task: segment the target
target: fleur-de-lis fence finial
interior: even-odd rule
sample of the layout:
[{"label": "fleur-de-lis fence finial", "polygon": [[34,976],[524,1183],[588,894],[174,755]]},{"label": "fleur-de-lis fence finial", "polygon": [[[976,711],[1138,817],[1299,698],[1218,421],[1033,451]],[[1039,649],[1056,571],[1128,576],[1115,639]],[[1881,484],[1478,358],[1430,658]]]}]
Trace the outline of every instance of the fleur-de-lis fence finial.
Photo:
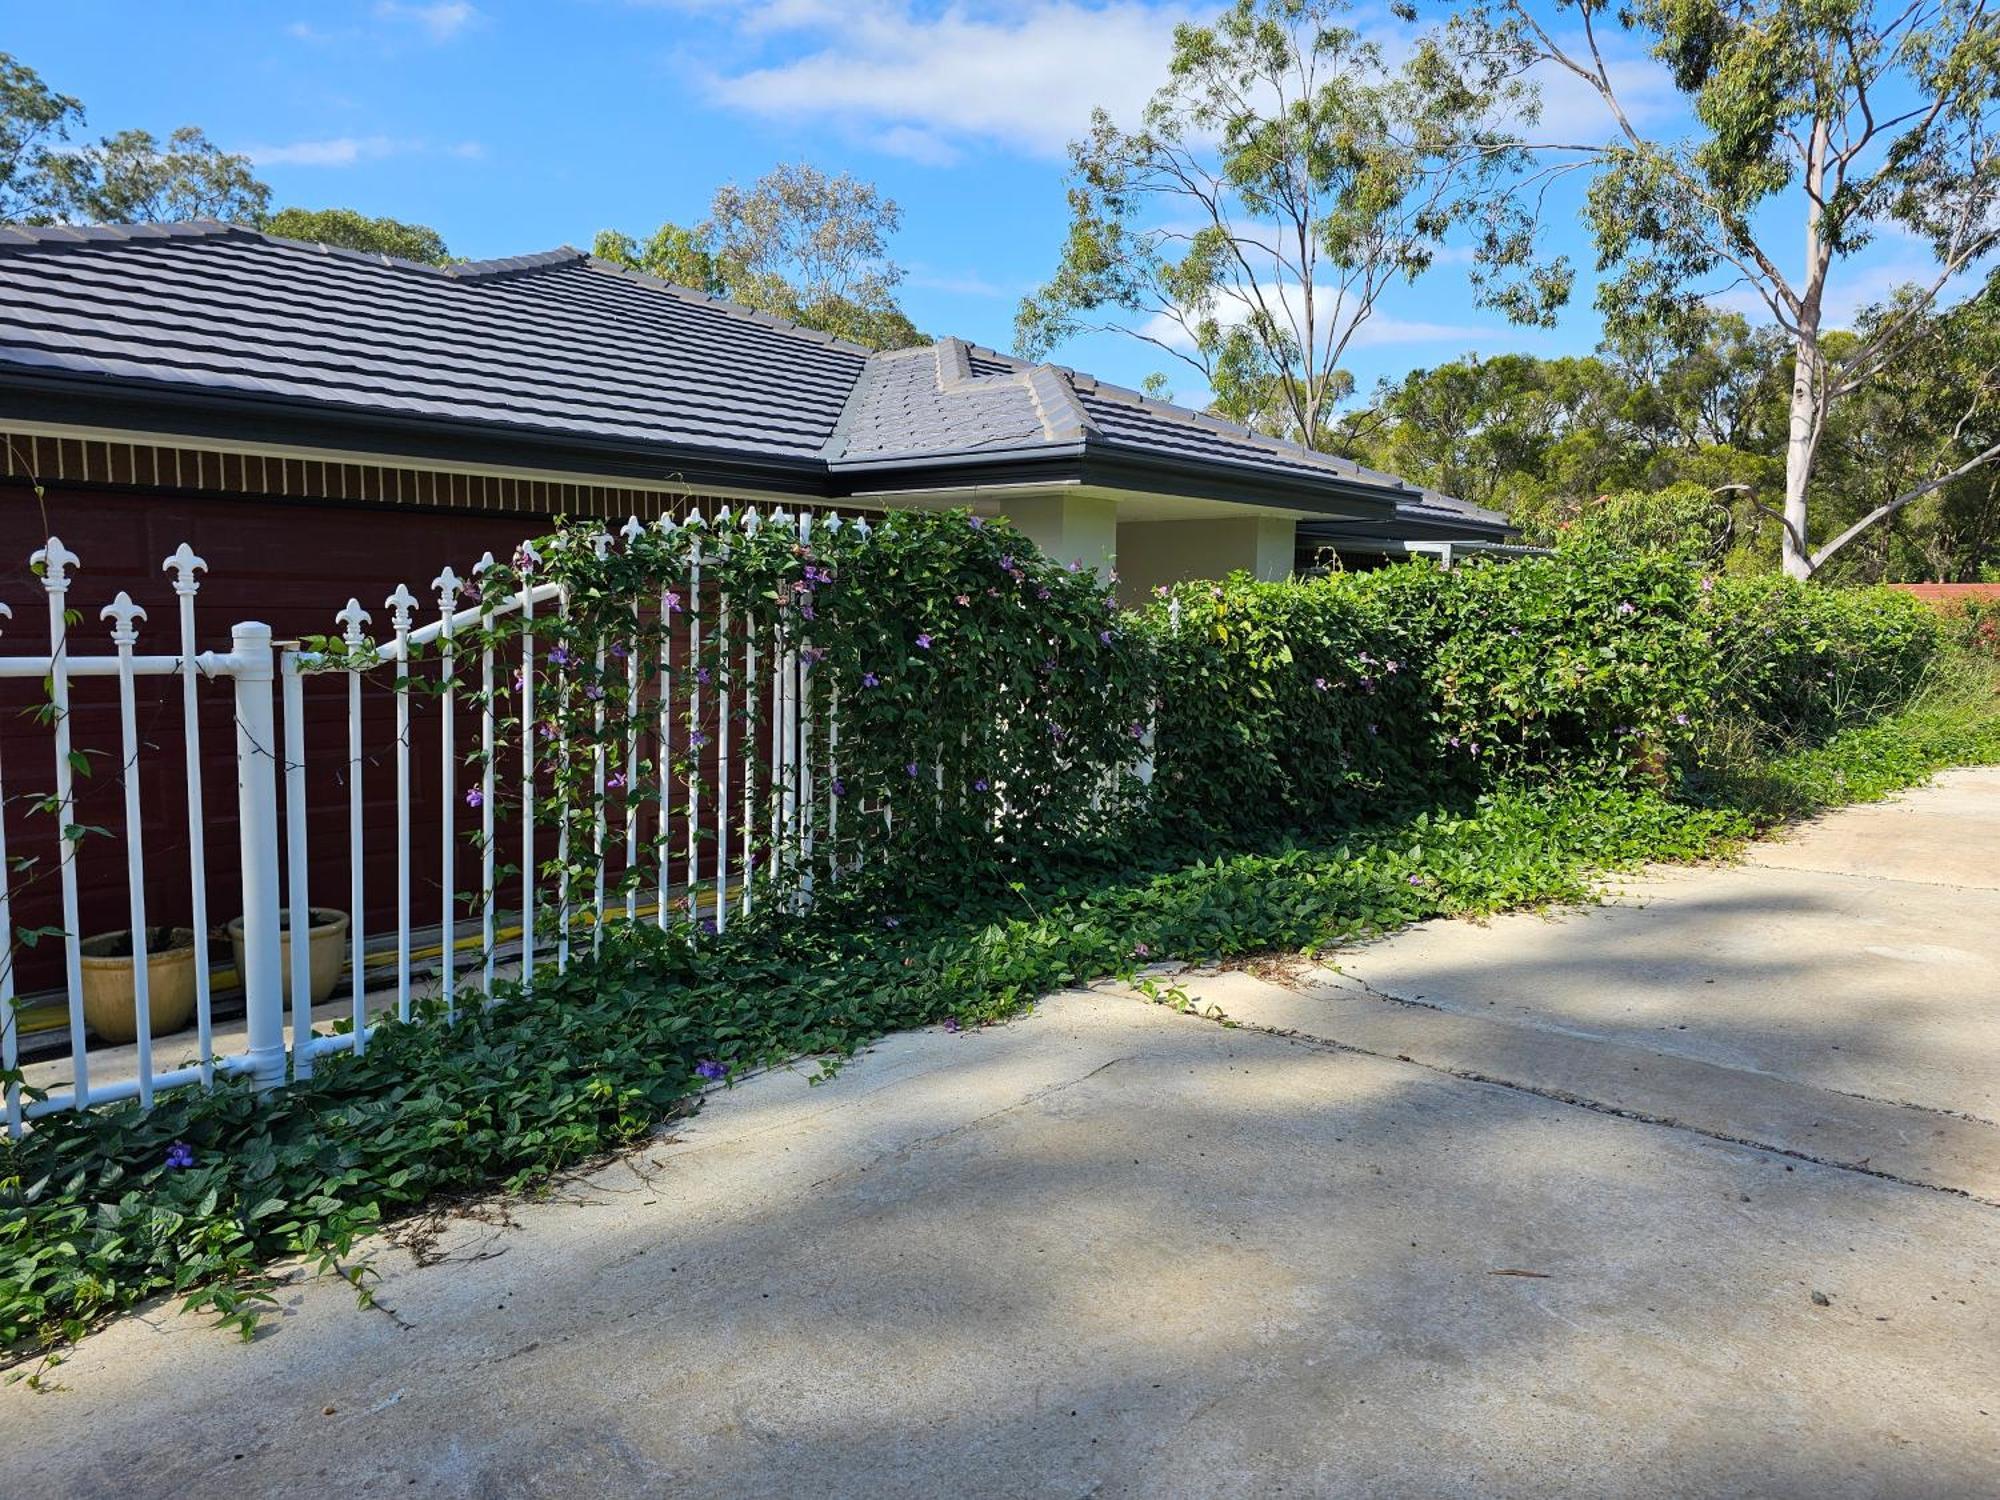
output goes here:
[{"label": "fleur-de-lis fence finial", "polygon": [[68,585],[68,572],[80,565],[80,558],[63,544],[58,537],[51,536],[44,547],[36,550],[31,557],[31,566],[38,570],[49,594],[58,595],[66,592]]},{"label": "fleur-de-lis fence finial", "polygon": [[442,571],[431,583],[438,596],[441,612],[446,615],[451,614],[464,587],[464,583],[450,566],[446,565]]},{"label": "fleur-de-lis fence finial", "polygon": [[335,614],[335,623],[344,626],[343,639],[350,648],[360,648],[366,641],[362,626],[372,622],[372,616],[360,605],[358,598],[350,597],[345,607]]},{"label": "fleur-de-lis fence finial", "polygon": [[407,632],[420,602],[409,590],[406,584],[399,583],[395,592],[385,600],[385,607],[390,610],[395,630],[399,635]]},{"label": "fleur-de-lis fence finial", "polygon": [[206,571],[208,567],[204,559],[198,556],[186,542],[182,542],[172,554],[162,562],[162,570],[175,574],[173,586],[177,594],[194,595],[199,587],[199,581],[195,576],[197,571]]},{"label": "fleur-de-lis fence finial", "polygon": [[99,618],[114,620],[111,637],[115,645],[126,647],[136,644],[138,636],[135,622],[147,618],[147,612],[132,600],[126,591],[120,591],[114,601],[101,609]]}]

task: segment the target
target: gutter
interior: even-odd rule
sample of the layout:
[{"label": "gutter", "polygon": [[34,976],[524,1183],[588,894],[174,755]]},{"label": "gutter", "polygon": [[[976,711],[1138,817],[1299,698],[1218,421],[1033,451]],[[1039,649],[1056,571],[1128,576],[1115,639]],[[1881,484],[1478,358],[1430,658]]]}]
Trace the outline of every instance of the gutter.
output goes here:
[{"label": "gutter", "polygon": [[526,425],[414,416],[233,392],[222,394],[154,383],[89,376],[32,375],[0,365],[0,422],[88,426],[139,433],[171,433],[178,437],[351,451],[386,457],[503,469],[533,465],[582,477],[685,483],[691,492],[753,490],[820,499],[830,495],[825,466],[817,456],[749,455],[736,451],[669,445],[639,445],[617,439],[561,434]]}]

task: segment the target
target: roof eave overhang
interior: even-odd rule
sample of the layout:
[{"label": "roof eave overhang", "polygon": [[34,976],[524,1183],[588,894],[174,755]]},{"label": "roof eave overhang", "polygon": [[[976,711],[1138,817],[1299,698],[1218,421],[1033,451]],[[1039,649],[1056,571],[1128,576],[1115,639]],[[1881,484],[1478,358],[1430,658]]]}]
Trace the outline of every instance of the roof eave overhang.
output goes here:
[{"label": "roof eave overhang", "polygon": [[834,463],[830,467],[835,492],[844,496],[878,496],[982,487],[1078,485],[1107,490],[1171,495],[1285,509],[1327,518],[1384,522],[1395,515],[1396,495],[1377,486],[1329,476],[1294,475],[1234,464],[1087,443]]},{"label": "roof eave overhang", "polygon": [[532,463],[536,468],[598,480],[683,483],[691,493],[750,491],[823,498],[830,493],[825,465],[816,456],[793,458],[563,434],[525,425],[400,415],[232,392],[224,393],[116,379],[0,368],[0,423],[56,424],[235,443],[340,451],[399,458],[421,467],[425,462],[505,469]]},{"label": "roof eave overhang", "polygon": [[[1478,540],[1504,542],[1520,534],[1519,529],[1505,523],[1491,523],[1471,519],[1412,516],[1406,511],[1396,511],[1390,519],[1389,531],[1404,539],[1451,541]],[[1311,536],[1333,546],[1343,541],[1380,537],[1384,533],[1380,526],[1356,527],[1307,523]]]}]

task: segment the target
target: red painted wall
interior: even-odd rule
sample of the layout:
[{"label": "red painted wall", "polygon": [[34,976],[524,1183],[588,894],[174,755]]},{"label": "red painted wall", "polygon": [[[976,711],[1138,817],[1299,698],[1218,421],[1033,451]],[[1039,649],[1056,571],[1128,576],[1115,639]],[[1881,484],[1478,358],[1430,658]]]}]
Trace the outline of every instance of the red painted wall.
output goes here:
[{"label": "red painted wall", "polygon": [[[337,632],[334,615],[352,594],[371,612],[378,641],[392,633],[384,600],[403,582],[436,611],[430,580],[448,563],[464,577],[485,550],[508,554],[521,539],[548,528],[546,518],[432,512],[275,499],[201,498],[52,485],[40,504],[29,487],[13,482],[0,489],[0,597],[15,611],[0,635],[0,655],[48,650],[47,594],[28,561],[51,529],[81,560],[69,587],[71,653],[109,653],[109,627],[97,613],[123,589],[148,611],[137,649],[141,654],[179,654],[178,602],[161,562],[184,540],[208,562],[197,604],[197,649],[227,651],[234,622],[252,618],[270,624],[278,639]],[[34,713],[47,699],[40,680],[0,681],[0,763],[17,926],[59,925],[55,821],[32,804],[53,789],[53,733]],[[185,924],[192,911],[180,679],[155,676],[138,680],[139,765],[149,924]],[[85,935],[129,927],[116,679],[73,680],[72,734],[94,770],[78,783],[76,819],[112,835],[83,839],[77,861]],[[349,907],[346,677],[329,675],[307,680],[310,897],[315,905]],[[223,678],[200,688],[209,921],[216,927],[241,911],[232,685]],[[441,798],[450,794],[461,834],[478,820],[462,799],[477,773],[464,767],[445,790],[436,702],[416,698],[413,716],[413,919],[423,925],[441,919]],[[385,932],[396,908],[393,700],[385,670],[364,694],[368,930]],[[23,992],[60,984],[59,947],[46,944],[19,953],[17,983]],[[459,844],[456,885],[461,893],[478,888],[475,850]],[[461,753],[477,746],[477,723],[464,714],[456,734]],[[611,846],[622,849],[622,820],[612,829]],[[518,766],[517,749],[502,758],[506,773]],[[672,847],[685,849],[685,827],[677,826]],[[509,883],[502,904],[513,904],[519,886]],[[476,680],[476,657],[460,665]],[[502,861],[515,853],[503,837]]]}]

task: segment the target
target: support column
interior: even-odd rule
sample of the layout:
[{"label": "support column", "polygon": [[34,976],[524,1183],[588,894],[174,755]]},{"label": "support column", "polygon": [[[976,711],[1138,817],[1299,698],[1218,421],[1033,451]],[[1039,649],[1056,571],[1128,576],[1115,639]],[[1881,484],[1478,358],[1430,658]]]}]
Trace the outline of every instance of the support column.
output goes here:
[{"label": "support column", "polygon": [[1114,501],[1109,498],[1061,493],[1007,499],[1001,512],[1053,559],[1065,565],[1076,560],[1108,580],[1115,561],[1119,535]]}]

